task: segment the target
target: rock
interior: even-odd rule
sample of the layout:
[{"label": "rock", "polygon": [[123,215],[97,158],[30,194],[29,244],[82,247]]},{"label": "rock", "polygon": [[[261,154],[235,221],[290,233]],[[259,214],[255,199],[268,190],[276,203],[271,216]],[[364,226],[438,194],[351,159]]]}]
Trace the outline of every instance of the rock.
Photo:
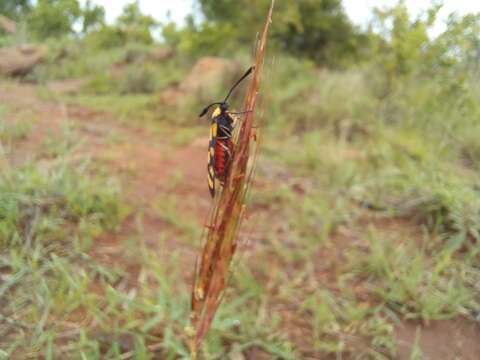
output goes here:
[{"label": "rock", "polygon": [[221,58],[213,57],[205,57],[198,60],[189,73],[179,86],[182,91],[193,93],[201,91],[212,86],[212,84],[219,84],[234,77],[234,76],[238,71],[239,66],[233,61]]},{"label": "rock", "polygon": [[2,15],[0,15],[0,29],[1,29],[6,32],[12,34],[16,33],[17,28],[16,27],[16,23],[12,20]]},{"label": "rock", "polygon": [[170,59],[175,56],[175,52],[172,48],[166,47],[159,47],[154,49],[150,52],[148,56],[148,60],[155,62],[161,62]]},{"label": "rock", "polygon": [[197,97],[200,102],[211,101],[215,101],[214,97],[219,95],[219,87],[226,92],[227,87],[241,74],[243,69],[240,64],[234,61],[216,57],[205,57],[198,60],[185,78],[178,86],[172,87],[164,91],[160,96],[161,103],[165,105],[177,105],[183,100],[188,98]]},{"label": "rock", "polygon": [[45,54],[44,48],[37,46],[33,46],[28,46],[5,48],[0,48],[0,75],[9,76],[23,76],[31,72],[35,66],[39,64],[44,60]]}]

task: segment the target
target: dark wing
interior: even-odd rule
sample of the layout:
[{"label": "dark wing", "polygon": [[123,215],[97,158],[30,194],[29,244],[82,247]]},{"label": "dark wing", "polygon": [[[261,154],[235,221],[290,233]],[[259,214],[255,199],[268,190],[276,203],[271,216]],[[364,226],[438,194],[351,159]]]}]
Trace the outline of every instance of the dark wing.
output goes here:
[{"label": "dark wing", "polygon": [[215,195],[215,149],[217,138],[218,127],[217,122],[215,118],[213,118],[211,123],[210,130],[210,134],[208,150],[207,178],[208,184],[208,188],[213,199]]}]

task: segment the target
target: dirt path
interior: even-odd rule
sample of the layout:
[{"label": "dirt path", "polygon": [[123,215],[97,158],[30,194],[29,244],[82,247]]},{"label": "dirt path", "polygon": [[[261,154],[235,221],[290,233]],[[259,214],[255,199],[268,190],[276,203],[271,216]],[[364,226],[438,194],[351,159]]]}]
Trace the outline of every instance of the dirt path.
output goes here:
[{"label": "dirt path", "polygon": [[[172,135],[168,128],[159,133],[151,133],[139,126],[122,124],[110,114],[76,105],[70,105],[50,99],[44,99],[33,85],[9,83],[0,85],[0,105],[6,106],[9,110],[5,120],[12,123],[26,122],[29,126],[28,134],[15,142],[15,150],[7,155],[11,164],[17,165],[30,161],[48,161],[48,154],[44,154],[46,142],[53,142],[53,146],[68,133],[73,149],[72,158],[92,158],[99,169],[107,172],[120,179],[124,194],[131,207],[130,212],[118,232],[107,234],[97,239],[91,253],[102,265],[122,267],[131,278],[130,283],[134,286],[141,265],[137,259],[126,254],[127,242],[132,238],[154,248],[158,246],[160,233],[175,234],[176,229],[156,207],[173,194],[183,202],[177,204],[177,213],[195,219],[200,228],[211,206],[205,179],[206,138],[199,138],[184,146],[172,146],[168,141]],[[420,343],[426,359],[445,359],[459,356],[463,359],[477,359],[480,352],[480,344],[475,340],[480,330],[477,326],[461,319],[435,322],[429,327],[407,322],[396,329],[399,359],[408,359],[411,353],[418,327],[421,327],[422,337]],[[179,242],[172,236],[162,241],[162,253],[168,253],[169,249],[180,249],[189,255],[182,258],[185,263],[180,265],[187,279],[192,276],[193,264],[199,244],[193,238],[191,246]],[[142,228],[140,236],[137,229]]]},{"label": "dirt path", "polygon": [[[17,165],[30,161],[49,161],[41,156],[47,142],[58,142],[65,136],[64,132],[70,129],[71,146],[75,149],[72,157],[91,158],[115,177],[120,179],[123,192],[131,207],[131,214],[124,221],[118,233],[108,234],[97,239],[92,254],[103,265],[124,264],[130,270],[138,267],[124,256],[124,242],[136,232],[138,228],[142,228],[142,241],[148,245],[155,246],[160,234],[170,226],[159,212],[154,209],[156,203],[161,202],[161,195],[174,193],[186,199],[196,199],[179,205],[178,211],[197,219],[201,223],[209,210],[211,204],[204,178],[205,146],[207,139],[198,139],[178,150],[167,143],[171,134],[165,133],[153,134],[140,127],[123,125],[109,114],[77,105],[68,105],[62,102],[41,98],[33,85],[11,83],[0,87],[1,104],[9,109],[5,121],[15,123],[21,121],[29,123],[31,127],[28,135],[15,142],[15,149],[9,156],[10,163]],[[142,213],[141,220],[135,215]],[[179,245],[174,242],[171,247]]]}]

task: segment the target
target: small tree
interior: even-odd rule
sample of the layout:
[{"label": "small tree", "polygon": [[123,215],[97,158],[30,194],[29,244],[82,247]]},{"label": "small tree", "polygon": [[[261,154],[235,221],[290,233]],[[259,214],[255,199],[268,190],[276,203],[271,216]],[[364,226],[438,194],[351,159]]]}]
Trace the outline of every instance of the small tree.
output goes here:
[{"label": "small tree", "polygon": [[463,69],[476,71],[477,73],[480,69],[480,14],[468,14],[464,16],[460,16],[456,14],[451,14],[447,21],[447,30],[438,36],[433,45],[432,58],[435,62],[435,65],[443,67],[447,66],[460,65]]},{"label": "small tree", "polygon": [[76,21],[78,21],[82,14],[78,0],[38,0],[36,6],[32,8],[32,9],[28,16],[28,25],[30,30],[39,38],[56,37],[70,34],[74,32],[73,26]]},{"label": "small tree", "polygon": [[[359,33],[352,24],[345,13],[340,0],[299,0],[295,1],[282,1],[277,4],[276,15],[276,21],[272,26],[272,41],[289,52],[299,56],[306,56],[320,63],[336,66],[348,59],[357,55],[360,47],[367,38]],[[255,24],[259,23],[269,6],[269,0],[198,0],[201,9],[207,21],[224,32],[225,28],[234,30],[226,33],[231,39],[225,38],[224,42],[233,41],[248,44],[256,37]]]},{"label": "small tree", "polygon": [[430,43],[428,32],[434,25],[440,6],[434,6],[428,12],[426,17],[420,15],[417,19],[412,19],[404,2],[400,0],[396,5],[390,8],[384,9],[375,8],[373,25],[375,30],[381,36],[376,38],[376,50],[380,60],[390,78],[412,73],[428,55],[428,51]]},{"label": "small tree", "polygon": [[128,41],[148,44],[153,42],[153,38],[150,31],[158,25],[157,21],[151,16],[146,15],[142,13],[139,4],[139,0],[125,5],[122,13],[117,20],[117,24],[126,35]]},{"label": "small tree", "polygon": [[87,0],[83,9],[82,8],[83,25],[82,29],[83,33],[96,29],[105,24],[105,9],[101,6],[92,4],[91,0]]},{"label": "small tree", "polygon": [[17,20],[31,9],[31,0],[0,0],[0,14],[12,19]]}]

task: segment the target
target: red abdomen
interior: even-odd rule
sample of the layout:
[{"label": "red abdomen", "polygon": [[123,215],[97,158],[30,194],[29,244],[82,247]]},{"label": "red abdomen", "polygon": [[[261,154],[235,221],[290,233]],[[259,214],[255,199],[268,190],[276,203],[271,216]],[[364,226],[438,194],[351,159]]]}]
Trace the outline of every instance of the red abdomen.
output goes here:
[{"label": "red abdomen", "polygon": [[229,139],[217,139],[215,146],[215,169],[216,175],[220,180],[224,180],[228,168],[231,155],[232,147],[232,141]]}]

